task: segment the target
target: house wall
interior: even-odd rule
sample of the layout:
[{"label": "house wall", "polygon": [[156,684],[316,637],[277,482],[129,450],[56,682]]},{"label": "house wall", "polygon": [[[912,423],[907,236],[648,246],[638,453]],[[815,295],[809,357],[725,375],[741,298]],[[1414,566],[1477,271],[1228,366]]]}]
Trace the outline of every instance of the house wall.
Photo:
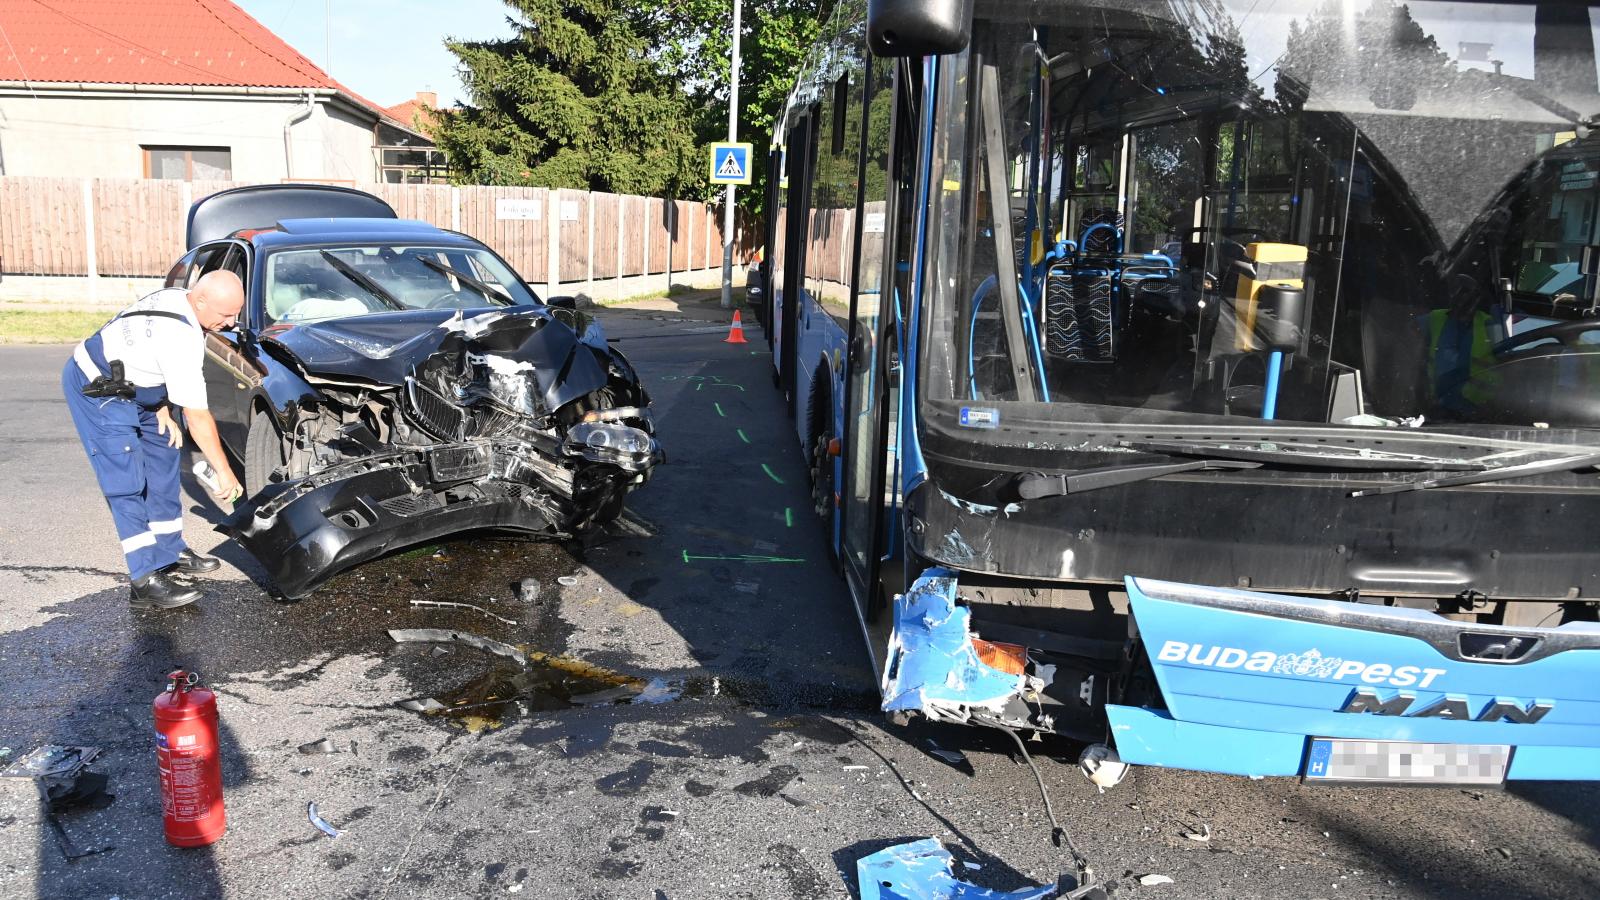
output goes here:
[{"label": "house wall", "polygon": [[[35,96],[24,92],[0,91],[0,174],[66,177],[140,178],[145,176],[142,145],[229,147],[233,181],[278,182],[290,177],[282,135],[285,121],[304,106],[301,97],[289,95],[246,96],[194,94],[148,94],[130,95],[54,92],[40,88]],[[331,103],[328,96],[320,96],[311,116],[292,127],[293,178],[368,184],[376,182],[372,117],[364,120],[341,102]]]}]

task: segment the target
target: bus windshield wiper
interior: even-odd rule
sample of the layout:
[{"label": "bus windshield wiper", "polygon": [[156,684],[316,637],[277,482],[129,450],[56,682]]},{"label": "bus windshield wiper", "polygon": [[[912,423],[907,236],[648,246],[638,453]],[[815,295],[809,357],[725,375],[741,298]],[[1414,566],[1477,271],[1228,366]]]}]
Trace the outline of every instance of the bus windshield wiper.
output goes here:
[{"label": "bus windshield wiper", "polygon": [[1437,478],[1428,478],[1375,488],[1353,491],[1350,496],[1355,497],[1391,494],[1443,487],[1490,483],[1530,476],[1600,466],[1600,452],[1568,456],[1518,465],[1493,468],[1467,474]]},{"label": "bus windshield wiper", "polygon": [[427,257],[418,257],[422,263],[432,269],[448,276],[456,278],[488,299],[502,302],[507,305],[513,305],[513,301],[509,294],[498,286],[492,286],[474,277]]},{"label": "bus windshield wiper", "polygon": [[357,284],[394,310],[403,311],[409,308],[402,304],[389,292],[370,277],[356,269],[348,263],[326,250],[321,250],[320,254],[327,262],[348,279]]},{"label": "bus windshield wiper", "polygon": [[1181,462],[1110,466],[1087,469],[1056,475],[1048,475],[1041,473],[1026,473],[1018,476],[1013,484],[1021,499],[1029,500],[1074,494],[1149,480],[1185,472],[1211,470],[1237,470],[1261,468],[1262,462],[1206,459]]},{"label": "bus windshield wiper", "polygon": [[1171,441],[1135,441],[1119,441],[1119,446],[1133,450],[1179,456],[1195,456],[1213,460],[1244,460],[1268,465],[1291,466],[1325,470],[1406,471],[1457,471],[1478,472],[1486,468],[1483,464],[1467,459],[1450,459],[1361,448],[1316,444],[1302,444],[1283,442],[1244,442],[1218,443]]}]

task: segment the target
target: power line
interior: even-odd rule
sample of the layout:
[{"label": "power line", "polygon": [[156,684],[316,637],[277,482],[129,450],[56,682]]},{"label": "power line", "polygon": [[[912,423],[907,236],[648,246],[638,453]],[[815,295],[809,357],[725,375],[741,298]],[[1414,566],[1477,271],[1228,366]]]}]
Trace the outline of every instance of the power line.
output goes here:
[{"label": "power line", "polygon": [[38,100],[38,96],[32,85],[30,80],[27,75],[20,54],[17,53],[2,23],[0,23],[0,37],[4,38],[7,46],[16,61],[24,83],[33,99]]}]

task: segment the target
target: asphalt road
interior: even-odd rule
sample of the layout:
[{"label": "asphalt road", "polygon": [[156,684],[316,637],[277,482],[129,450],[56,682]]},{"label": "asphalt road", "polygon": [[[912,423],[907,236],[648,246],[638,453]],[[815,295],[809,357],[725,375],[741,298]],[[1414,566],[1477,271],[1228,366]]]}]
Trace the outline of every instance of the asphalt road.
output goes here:
[{"label": "asphalt road", "polygon": [[[959,729],[891,729],[875,711],[875,682],[841,583],[827,565],[795,437],[786,430],[761,343],[727,346],[701,322],[624,312],[603,315],[651,387],[669,461],[629,504],[656,532],[580,547],[478,539],[400,554],[347,573],[301,604],[277,604],[257,585],[254,564],[210,530],[218,511],[206,499],[188,502],[188,540],[230,562],[205,603],[170,613],[130,613],[113,529],[57,393],[66,347],[0,348],[0,396],[7,414],[0,453],[0,744],[21,753],[45,742],[99,745],[114,804],[59,817],[75,852],[114,847],[69,863],[28,782],[0,779],[0,897],[333,897],[770,898],[855,897],[855,860],[884,846],[932,835],[973,865],[963,876],[995,889],[1051,882],[1071,865],[1051,842],[1032,774],[996,736]],[[1575,897],[1600,895],[1600,791],[1586,784],[1521,784],[1504,791],[1348,789],[1144,769],[1103,795],[1077,774],[1071,745],[1033,744],[1055,810],[1119,897]],[[171,667],[198,669],[221,699],[229,834],[210,849],[179,851],[163,843],[148,707]],[[475,648],[393,643],[386,628],[457,628],[552,655],[523,671]],[[571,695],[606,689],[621,678],[664,680],[667,702],[571,707]],[[396,706],[401,700],[427,698],[471,703],[468,716],[429,717]],[[542,584],[537,602],[516,600],[509,585],[528,576]],[[308,801],[344,834],[331,840],[307,822]],[[966,754],[959,767],[924,752],[929,739]],[[305,755],[296,748],[326,736],[343,752]],[[414,599],[472,603],[490,611],[412,606]],[[749,555],[802,559],[797,563],[753,563],[711,558]],[[1154,872],[1174,883],[1145,887],[1137,878]],[[1185,838],[1208,825],[1210,841]]]}]

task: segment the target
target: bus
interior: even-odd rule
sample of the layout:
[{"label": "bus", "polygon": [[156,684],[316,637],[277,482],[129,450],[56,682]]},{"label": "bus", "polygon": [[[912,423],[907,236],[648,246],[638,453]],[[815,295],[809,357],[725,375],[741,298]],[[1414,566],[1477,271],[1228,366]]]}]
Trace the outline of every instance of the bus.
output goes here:
[{"label": "bus", "polygon": [[1113,781],[1131,764],[1320,781],[1454,783],[1600,778],[1600,478],[1600,121],[1595,10],[1578,4],[1338,0],[842,0],[800,69],[772,137],[760,316],[820,513],[881,681],[884,711],[1020,733],[1057,733],[1088,745],[1084,762]]}]

